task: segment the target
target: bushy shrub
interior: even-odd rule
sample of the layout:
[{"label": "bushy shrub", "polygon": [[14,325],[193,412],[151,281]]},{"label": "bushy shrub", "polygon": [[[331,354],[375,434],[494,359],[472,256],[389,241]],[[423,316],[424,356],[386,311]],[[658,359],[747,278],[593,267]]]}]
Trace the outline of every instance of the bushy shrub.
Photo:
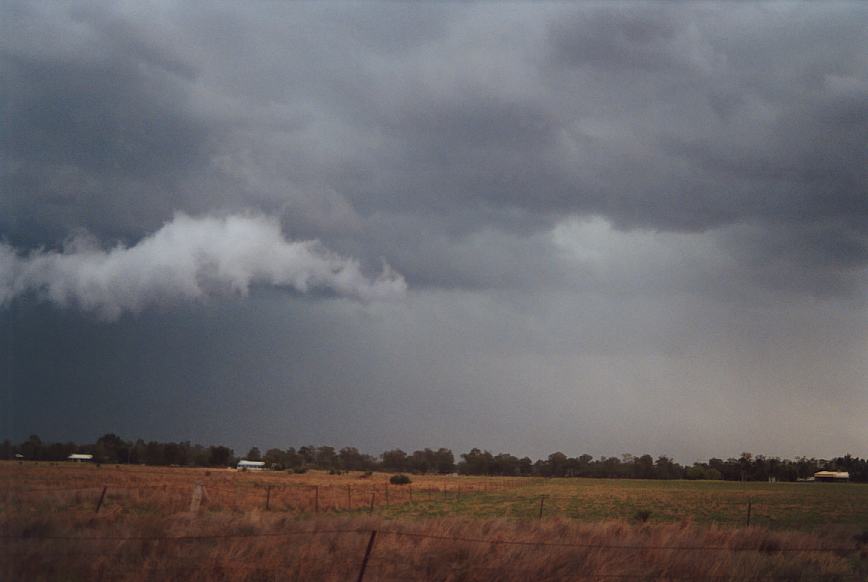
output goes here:
[{"label": "bushy shrub", "polygon": [[307,472],[307,468],[303,467],[296,467],[291,470],[294,474],[303,474]]},{"label": "bushy shrub", "polygon": [[401,485],[410,484],[411,480],[409,476],[402,474],[396,474],[390,478],[389,482],[394,485]]},{"label": "bushy shrub", "polygon": [[644,523],[648,521],[652,513],[650,510],[639,510],[635,512],[634,517],[635,520],[641,523]]}]

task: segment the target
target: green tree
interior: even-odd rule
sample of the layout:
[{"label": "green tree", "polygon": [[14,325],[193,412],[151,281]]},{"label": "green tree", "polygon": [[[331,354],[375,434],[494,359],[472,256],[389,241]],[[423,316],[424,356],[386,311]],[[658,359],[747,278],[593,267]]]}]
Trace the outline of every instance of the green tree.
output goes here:
[{"label": "green tree", "polygon": [[391,471],[403,471],[408,470],[407,455],[402,449],[394,449],[393,450],[385,451],[382,455],[382,466],[384,470]]},{"label": "green tree", "polygon": [[231,463],[233,455],[232,449],[224,446],[211,446],[209,449],[209,457],[208,462],[210,466],[227,466]]}]

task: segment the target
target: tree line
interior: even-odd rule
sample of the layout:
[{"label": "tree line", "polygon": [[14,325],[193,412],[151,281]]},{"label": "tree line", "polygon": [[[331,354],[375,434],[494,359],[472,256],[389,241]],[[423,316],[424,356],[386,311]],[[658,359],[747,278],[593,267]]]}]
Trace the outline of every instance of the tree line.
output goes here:
[{"label": "tree line", "polygon": [[[800,457],[788,459],[743,453],[738,457],[724,459],[712,458],[706,461],[683,466],[664,454],[655,458],[648,454],[592,457],[586,454],[570,457],[559,451],[538,460],[473,448],[457,460],[449,448],[427,448],[408,453],[400,449],[387,450],[377,456],[360,452],[356,447],[311,446],[272,448],[263,453],[255,446],[242,458],[265,462],[268,467],[277,470],[303,471],[309,469],[333,471],[374,471],[501,476],[519,476],[756,481],[795,481],[811,477],[818,470],[848,471],[851,481],[868,482],[868,459],[846,455],[829,459]],[[92,453],[95,462],[173,466],[223,467],[235,465],[239,459],[231,448],[221,445],[205,446],[188,442],[164,442],[124,439],[114,434],[105,434],[91,444],[44,442],[35,434],[17,445],[6,439],[0,446],[0,458],[36,461],[63,461],[72,453]]]}]

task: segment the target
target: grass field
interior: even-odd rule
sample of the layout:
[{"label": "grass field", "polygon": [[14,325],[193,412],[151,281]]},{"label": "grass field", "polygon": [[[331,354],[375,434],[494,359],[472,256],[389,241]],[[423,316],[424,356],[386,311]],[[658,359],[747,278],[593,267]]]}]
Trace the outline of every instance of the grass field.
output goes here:
[{"label": "grass field", "polygon": [[544,517],[559,516],[585,521],[633,518],[639,510],[649,511],[651,522],[674,522],[688,519],[700,524],[745,525],[750,501],[752,524],[776,528],[809,530],[825,526],[860,528],[868,526],[868,485],[817,483],[741,483],[717,481],[676,481],[414,476],[411,486],[388,486],[389,474],[346,473],[338,476],[316,471],[300,475],[283,472],[240,472],[233,470],[128,466],[10,463],[0,463],[0,485],[4,494],[0,507],[5,513],[14,509],[88,511],[95,507],[104,486],[108,488],[101,511],[162,512],[187,511],[195,483],[203,484],[207,497],[201,505],[204,511],[244,511],[268,508],[273,511],[291,511],[303,514],[319,512],[370,512],[373,495],[373,513],[390,518],[420,518],[449,515],[526,519],[539,516],[541,497]]},{"label": "grass field", "polygon": [[[868,580],[868,548],[853,540],[868,529],[868,486],[858,484],[701,482],[415,476],[410,486],[389,486],[387,474],[304,474],[156,467],[0,462],[0,516],[3,526],[4,580],[44,580],[349,579],[356,577],[371,531],[379,531],[367,580],[611,579],[709,579]],[[190,512],[199,484],[202,488],[198,511]],[[635,519],[639,511],[649,512],[647,524]],[[752,528],[745,525],[750,500]]]}]

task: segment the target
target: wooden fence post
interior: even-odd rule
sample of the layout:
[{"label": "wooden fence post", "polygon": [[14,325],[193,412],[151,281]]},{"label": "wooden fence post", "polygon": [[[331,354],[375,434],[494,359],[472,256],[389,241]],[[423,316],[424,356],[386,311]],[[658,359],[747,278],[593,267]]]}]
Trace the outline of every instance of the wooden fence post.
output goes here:
[{"label": "wooden fence post", "polygon": [[315,513],[319,513],[319,486],[315,486]]},{"label": "wooden fence post", "polygon": [[751,522],[751,516],[752,502],[749,498],[747,508],[747,513],[746,526],[750,528]]},{"label": "wooden fence post", "polygon": [[189,511],[192,513],[198,512],[202,500],[203,494],[203,489],[201,484],[197,483],[193,488],[190,506]]},{"label": "wooden fence post", "polygon": [[366,569],[374,546],[377,530],[372,530],[365,552],[357,580],[357,582],[363,582]]},{"label": "wooden fence post", "polygon": [[272,485],[268,485],[267,487],[266,494],[266,498],[265,509],[266,511],[270,510],[270,501]]},{"label": "wooden fence post", "polygon": [[98,513],[104,501],[106,495],[107,489],[107,485],[103,487],[103,488],[97,504],[95,509],[95,513]]},{"label": "wooden fence post", "polygon": [[371,497],[369,513],[372,513],[374,509],[375,497],[375,492],[372,492]]},{"label": "wooden fence post", "polygon": [[348,511],[352,509],[351,487],[348,483],[347,488],[347,505]]},{"label": "wooden fence post", "polygon": [[541,495],[540,499],[538,519],[542,519],[543,515],[544,503],[545,499],[545,495]]},{"label": "wooden fence post", "polygon": [[389,504],[389,486],[387,483],[384,487],[385,497],[385,505],[388,506]]}]

